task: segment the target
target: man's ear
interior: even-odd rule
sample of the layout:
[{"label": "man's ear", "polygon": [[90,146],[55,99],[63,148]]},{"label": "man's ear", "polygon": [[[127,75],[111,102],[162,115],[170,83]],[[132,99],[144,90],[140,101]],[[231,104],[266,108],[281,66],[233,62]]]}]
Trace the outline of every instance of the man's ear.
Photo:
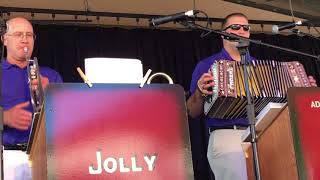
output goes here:
[{"label": "man's ear", "polygon": [[7,37],[4,36],[6,35],[2,35],[1,37],[1,41],[5,47],[7,44],[7,40],[6,42],[7,38]]}]

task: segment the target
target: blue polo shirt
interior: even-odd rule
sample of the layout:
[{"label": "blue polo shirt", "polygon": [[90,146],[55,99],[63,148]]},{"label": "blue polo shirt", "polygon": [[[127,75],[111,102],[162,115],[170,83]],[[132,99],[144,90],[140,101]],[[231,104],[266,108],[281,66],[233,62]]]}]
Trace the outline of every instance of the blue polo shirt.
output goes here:
[{"label": "blue polo shirt", "polygon": [[[220,52],[204,59],[198,63],[192,75],[192,78],[190,86],[190,93],[192,94],[196,91],[197,87],[197,81],[201,78],[202,74],[208,72],[208,71],[213,63],[219,60],[227,60],[234,61],[227,51],[223,48]],[[206,122],[209,127],[214,127],[218,128],[227,127],[232,127],[233,125],[248,126],[249,124],[248,120],[246,118],[234,119],[223,120],[219,119],[206,117]],[[249,59],[254,59],[253,57],[249,57]]]},{"label": "blue polo shirt", "polygon": [[[21,68],[15,65],[10,64],[9,62],[5,60],[2,65],[2,91],[0,103],[4,110],[7,110],[20,103],[28,101],[30,102],[30,106],[25,109],[32,112],[31,98],[30,93],[28,81],[27,68]],[[4,125],[3,138],[3,145],[12,145],[20,143],[26,143],[28,140],[31,127],[27,130],[23,131],[13,128]],[[59,73],[47,67],[40,67],[40,74],[48,78],[50,83],[55,83],[62,82],[62,79]]]}]

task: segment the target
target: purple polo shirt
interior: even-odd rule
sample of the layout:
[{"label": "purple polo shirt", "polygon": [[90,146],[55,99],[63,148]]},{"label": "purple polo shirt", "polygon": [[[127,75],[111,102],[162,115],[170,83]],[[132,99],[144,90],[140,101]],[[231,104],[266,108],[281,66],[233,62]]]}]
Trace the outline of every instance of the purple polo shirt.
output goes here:
[{"label": "purple polo shirt", "polygon": [[[192,78],[190,86],[190,93],[192,94],[196,91],[197,87],[197,82],[203,73],[208,72],[208,71],[213,63],[218,60],[223,60],[221,59],[233,61],[232,57],[231,57],[225,49],[222,49],[220,52],[204,59],[198,63],[192,75]],[[248,120],[244,118],[236,119],[223,120],[219,119],[206,117],[206,122],[209,127],[231,127],[234,125],[248,126],[249,125]],[[252,57],[248,58],[251,59],[255,59]]]},{"label": "purple polo shirt", "polygon": [[[11,64],[5,60],[2,65],[2,91],[0,103],[4,110],[7,110],[20,103],[28,101],[30,102],[29,107],[25,109],[32,112],[32,107],[30,99],[31,98],[30,94],[28,81],[27,68],[22,69],[19,67]],[[23,131],[13,128],[4,125],[3,138],[3,145],[12,145],[20,143],[26,143],[28,140],[31,127],[27,130]],[[58,83],[63,81],[59,73],[47,67],[40,67],[40,74],[48,78],[50,83]]]}]

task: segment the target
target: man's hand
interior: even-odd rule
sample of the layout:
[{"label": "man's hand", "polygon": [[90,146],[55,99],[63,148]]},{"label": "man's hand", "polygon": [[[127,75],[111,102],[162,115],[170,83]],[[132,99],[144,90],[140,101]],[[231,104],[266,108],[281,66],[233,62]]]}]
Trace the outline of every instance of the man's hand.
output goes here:
[{"label": "man's hand", "polygon": [[197,82],[197,86],[198,86],[197,90],[191,95],[187,101],[187,106],[188,112],[191,117],[195,118],[202,114],[203,112],[204,96],[210,95],[213,93],[212,90],[211,90],[214,85],[213,78],[212,74],[209,72],[210,73],[205,73],[201,76]]},{"label": "man's hand", "polygon": [[28,102],[25,102],[18,104],[10,109],[5,111],[4,112],[4,125],[21,130],[27,130],[31,124],[32,120],[32,113],[24,109],[24,108],[28,107],[30,103]]},{"label": "man's hand", "polygon": [[313,76],[308,76],[308,78],[309,82],[312,87],[317,87],[317,85],[316,81]]},{"label": "man's hand", "polygon": [[[40,77],[40,78],[43,90],[44,89],[46,89],[46,87],[47,87],[49,83],[49,79],[47,77],[41,76]],[[38,81],[35,79],[31,81],[32,90],[36,90],[38,87]]]},{"label": "man's hand", "polygon": [[198,89],[202,94],[203,95],[211,95],[213,93],[211,89],[214,86],[213,77],[211,73],[204,73],[197,82]]}]

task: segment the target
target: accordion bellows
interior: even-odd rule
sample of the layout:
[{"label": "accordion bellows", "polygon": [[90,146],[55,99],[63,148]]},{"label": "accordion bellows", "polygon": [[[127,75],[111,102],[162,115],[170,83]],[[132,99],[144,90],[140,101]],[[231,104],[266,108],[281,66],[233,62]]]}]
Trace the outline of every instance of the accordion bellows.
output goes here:
[{"label": "accordion bellows", "polygon": [[[286,102],[286,96],[288,88],[293,87],[311,87],[303,65],[297,61],[287,62],[281,62],[270,60],[253,60],[247,64],[246,68],[248,75],[249,90],[254,100],[255,108],[255,112],[256,116],[269,102],[281,103]],[[211,66],[210,70],[213,75],[215,85],[213,88],[213,95],[205,97],[204,110],[205,115],[212,118],[227,119],[246,118],[246,106],[247,102],[244,79],[244,68],[239,62],[226,60],[218,60]]]}]

